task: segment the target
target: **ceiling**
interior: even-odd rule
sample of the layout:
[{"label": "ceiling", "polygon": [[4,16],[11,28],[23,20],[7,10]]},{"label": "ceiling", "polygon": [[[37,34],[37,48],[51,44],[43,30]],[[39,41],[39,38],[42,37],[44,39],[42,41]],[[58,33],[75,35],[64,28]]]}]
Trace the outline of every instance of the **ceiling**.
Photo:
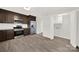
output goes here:
[{"label": "ceiling", "polygon": [[36,15],[34,16],[39,15],[49,15],[54,14],[63,13],[71,11],[78,9],[79,9],[79,7],[31,7],[31,11],[30,9],[29,11],[24,9],[24,7],[2,7],[0,8],[12,11],[19,13],[21,13],[27,15]]}]

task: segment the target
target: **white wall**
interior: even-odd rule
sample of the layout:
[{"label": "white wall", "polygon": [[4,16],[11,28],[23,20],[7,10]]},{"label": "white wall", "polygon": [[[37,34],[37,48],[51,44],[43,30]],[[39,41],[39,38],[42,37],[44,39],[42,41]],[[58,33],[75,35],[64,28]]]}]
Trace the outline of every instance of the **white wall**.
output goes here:
[{"label": "white wall", "polygon": [[43,20],[43,36],[50,38],[50,17],[48,16],[45,17],[44,15],[45,18]]},{"label": "white wall", "polygon": [[73,45],[72,46],[76,47],[77,45],[77,14],[76,13],[78,12],[74,11],[73,11],[70,13],[71,17],[71,22],[70,27],[71,25],[70,30],[70,32],[71,36],[70,34],[71,41],[69,42]]},{"label": "white wall", "polygon": [[43,36],[48,38],[53,39],[54,34],[53,21],[53,16],[47,15],[39,15],[41,16],[37,16],[36,23],[37,21],[37,34],[42,33]]},{"label": "white wall", "polygon": [[54,28],[53,23],[54,25],[53,21],[53,17],[52,17],[48,15],[46,15],[45,17],[44,15],[43,22],[43,36],[45,37],[49,37],[47,38],[53,39],[54,37]]},{"label": "white wall", "polygon": [[13,24],[7,23],[0,23],[0,30],[6,30],[13,29]]},{"label": "white wall", "polygon": [[50,39],[54,39],[54,22],[55,16],[54,15],[52,16],[51,14],[50,19]]},{"label": "white wall", "polygon": [[68,14],[64,14],[66,15],[62,15],[62,25],[61,23],[57,24],[54,24],[54,32],[55,34],[53,35],[60,37],[68,39],[70,39],[70,15]]},{"label": "white wall", "polygon": [[19,24],[7,23],[0,23],[0,30],[5,30],[14,29],[12,28],[18,25],[20,25],[24,28],[27,28],[27,24]]},{"label": "white wall", "polygon": [[43,28],[42,30],[43,26],[43,18],[40,14],[40,16],[36,16],[36,22],[37,24],[36,29],[37,27],[36,32],[38,34],[39,34],[43,32]]},{"label": "white wall", "polygon": [[77,13],[77,46],[79,46],[79,10],[75,13]]}]

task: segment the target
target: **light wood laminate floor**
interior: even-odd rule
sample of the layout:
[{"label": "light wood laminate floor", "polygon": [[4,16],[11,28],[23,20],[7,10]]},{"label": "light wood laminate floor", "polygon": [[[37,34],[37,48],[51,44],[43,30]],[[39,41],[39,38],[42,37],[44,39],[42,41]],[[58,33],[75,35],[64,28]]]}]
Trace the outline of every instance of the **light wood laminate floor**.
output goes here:
[{"label": "light wood laminate floor", "polygon": [[40,35],[27,35],[29,36],[25,36],[19,37],[15,39],[10,40],[2,42],[0,42],[0,51],[3,52],[78,52],[79,50],[71,46],[70,41],[66,39],[55,37],[55,39],[51,40]]}]

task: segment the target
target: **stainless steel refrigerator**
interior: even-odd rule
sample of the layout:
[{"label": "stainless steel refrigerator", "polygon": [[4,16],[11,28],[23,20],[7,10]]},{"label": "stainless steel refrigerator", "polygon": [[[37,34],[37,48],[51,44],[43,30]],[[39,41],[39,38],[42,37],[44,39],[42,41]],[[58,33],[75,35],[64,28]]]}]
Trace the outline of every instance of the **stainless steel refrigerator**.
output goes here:
[{"label": "stainless steel refrigerator", "polygon": [[36,21],[30,21],[30,34],[36,34]]}]

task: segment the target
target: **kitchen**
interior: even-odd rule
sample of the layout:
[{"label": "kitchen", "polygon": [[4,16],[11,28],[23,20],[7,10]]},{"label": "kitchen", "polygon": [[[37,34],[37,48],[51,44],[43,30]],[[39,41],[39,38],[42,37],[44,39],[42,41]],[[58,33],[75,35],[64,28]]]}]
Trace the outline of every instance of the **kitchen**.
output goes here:
[{"label": "kitchen", "polygon": [[[35,31],[32,31],[31,28],[33,29],[32,26],[35,26],[33,24],[31,25],[32,20],[34,22],[36,22],[36,16],[28,15],[26,15],[14,12],[2,9],[0,9],[0,41],[3,41],[13,39],[17,36],[23,35],[26,36],[24,35],[29,35],[34,33],[35,35]],[[36,24],[35,25],[36,27]],[[31,34],[31,32],[32,32],[32,33]]]}]

